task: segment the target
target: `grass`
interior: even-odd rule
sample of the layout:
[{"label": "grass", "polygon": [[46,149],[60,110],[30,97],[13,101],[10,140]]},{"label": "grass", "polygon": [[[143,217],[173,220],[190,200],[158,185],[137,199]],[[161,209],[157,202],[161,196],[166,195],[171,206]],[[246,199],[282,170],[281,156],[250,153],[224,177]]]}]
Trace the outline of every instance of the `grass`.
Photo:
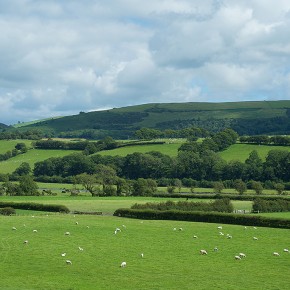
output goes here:
[{"label": "grass", "polygon": [[[255,230],[250,226],[246,231],[243,226],[223,225],[223,231],[232,235],[232,240],[219,235],[216,224],[182,222],[178,221],[144,221],[106,216],[47,215],[45,216],[22,216],[0,217],[0,233],[1,237],[0,254],[1,289],[191,289],[288,289],[290,281],[289,272],[289,253],[284,253],[283,248],[289,246],[290,230],[263,228]],[[243,251],[247,257],[240,261],[235,261],[234,256]],[[200,248],[208,251],[208,255],[202,257],[199,253]],[[119,268],[122,261],[127,261],[127,267]],[[115,236],[114,231],[118,226],[122,231]],[[280,257],[273,257],[273,251],[280,252]],[[174,227],[182,227],[184,231],[173,231]],[[65,259],[71,260],[73,265],[66,265]],[[218,252],[212,251],[215,246],[219,248]],[[67,253],[66,257],[60,256],[63,251]],[[67,231],[71,232],[70,236],[63,235]],[[29,241],[28,245],[23,244],[24,239]],[[254,241],[253,236],[257,236],[260,240]],[[37,229],[38,233],[33,233],[33,229]],[[198,239],[193,239],[193,235],[197,235]],[[79,246],[85,250],[80,252]],[[144,252],[144,258],[139,257]],[[12,227],[18,229],[13,232]]]},{"label": "grass", "polygon": [[18,155],[5,161],[0,162],[0,172],[3,173],[12,173],[15,169],[19,167],[22,162],[26,162],[30,164],[31,168],[34,168],[34,164],[37,162],[45,160],[51,157],[63,157],[67,155],[71,154],[75,152],[79,152],[80,151],[68,150],[51,150],[35,149],[31,149],[26,153]]},{"label": "grass", "polygon": [[14,149],[16,144],[19,143],[25,143],[28,148],[31,147],[31,140],[1,140],[0,143],[0,154],[3,154],[10,150],[10,151]]},{"label": "grass", "polygon": [[270,150],[286,150],[290,152],[290,147],[288,146],[271,146],[263,145],[243,144],[234,144],[224,151],[218,153],[223,159],[227,161],[236,160],[243,162],[248,158],[250,153],[254,150],[256,150],[263,161],[265,161],[267,155]]}]

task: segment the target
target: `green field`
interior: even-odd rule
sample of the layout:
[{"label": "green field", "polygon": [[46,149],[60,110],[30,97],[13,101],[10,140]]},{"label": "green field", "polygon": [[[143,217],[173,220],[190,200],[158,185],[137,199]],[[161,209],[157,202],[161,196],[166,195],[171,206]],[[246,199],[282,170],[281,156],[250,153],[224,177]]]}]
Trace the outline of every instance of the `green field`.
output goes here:
[{"label": "green field", "polygon": [[220,152],[219,154],[223,159],[227,161],[236,160],[243,162],[248,158],[250,153],[254,150],[256,150],[263,161],[265,161],[265,159],[267,155],[270,150],[286,150],[290,152],[290,147],[288,146],[272,146],[262,145],[242,144],[234,144],[224,151]]},{"label": "green field", "polygon": [[0,154],[3,154],[10,150],[10,151],[14,149],[16,144],[19,143],[25,143],[28,148],[31,147],[31,140],[0,140]]},{"label": "green field", "polygon": [[51,150],[35,149],[31,149],[26,153],[18,155],[5,161],[0,162],[0,173],[11,173],[18,167],[19,167],[22,162],[26,162],[30,164],[31,168],[33,168],[35,163],[39,161],[42,161],[51,157],[61,157],[80,151],[66,150]]},{"label": "green field", "polygon": [[[0,267],[1,275],[1,289],[149,289],[288,289],[290,281],[289,273],[290,255],[282,250],[289,246],[290,230],[263,228],[256,229],[249,227],[245,230],[243,226],[223,225],[223,232],[231,234],[234,238],[230,239],[218,234],[217,224],[197,223],[174,221],[155,221],[119,218],[108,216],[53,215],[0,217],[1,253]],[[246,253],[246,258],[238,261],[233,257],[241,252]],[[208,255],[203,256],[199,254],[200,249],[208,250]],[[124,260],[128,264],[124,269],[119,266]],[[273,256],[273,251],[280,252],[280,257]],[[66,265],[66,259],[70,259],[73,265]],[[118,226],[122,232],[113,233]],[[254,241],[252,236],[257,236],[258,240]],[[182,227],[183,231],[173,229]],[[193,234],[199,238],[193,240]],[[217,246],[218,252],[212,250]],[[26,239],[29,244],[23,244]],[[14,226],[18,230],[11,230]],[[66,253],[65,258],[60,255]],[[65,235],[68,230],[69,236]],[[140,257],[143,252],[144,258]],[[35,228],[38,232],[34,233]]]}]

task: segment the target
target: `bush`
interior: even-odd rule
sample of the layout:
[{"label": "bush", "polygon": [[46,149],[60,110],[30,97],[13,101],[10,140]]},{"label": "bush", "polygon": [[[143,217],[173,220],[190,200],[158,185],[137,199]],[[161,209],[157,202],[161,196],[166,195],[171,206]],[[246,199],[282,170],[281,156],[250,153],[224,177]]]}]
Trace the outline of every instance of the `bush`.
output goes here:
[{"label": "bush", "polygon": [[52,205],[46,204],[30,203],[20,202],[22,203],[8,202],[0,202],[0,207],[12,207],[18,209],[31,210],[40,211],[57,212],[64,213],[68,213],[70,212],[68,208],[66,206],[62,205]]},{"label": "bush", "polygon": [[5,208],[0,208],[0,214],[2,215],[11,216],[9,215],[14,215],[16,212],[14,208],[10,207],[3,207]]}]

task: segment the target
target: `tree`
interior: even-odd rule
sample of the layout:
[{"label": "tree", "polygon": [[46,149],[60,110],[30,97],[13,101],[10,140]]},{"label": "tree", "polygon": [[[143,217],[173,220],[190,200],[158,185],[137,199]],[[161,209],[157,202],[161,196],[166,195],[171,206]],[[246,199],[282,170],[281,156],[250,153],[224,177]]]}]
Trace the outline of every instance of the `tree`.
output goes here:
[{"label": "tree", "polygon": [[252,181],[251,184],[252,189],[254,190],[257,195],[261,195],[263,191],[263,187],[261,183],[261,182],[256,181]]},{"label": "tree", "polygon": [[224,184],[221,182],[214,182],[213,185],[213,189],[215,193],[221,193],[224,188]]},{"label": "tree", "polygon": [[106,187],[109,187],[110,189],[110,194],[109,194],[110,196],[112,192],[111,185],[115,183],[116,177],[116,172],[112,167],[105,165],[101,164],[97,164],[95,168],[95,175],[102,185],[103,189],[103,192],[106,196],[106,191],[108,194]]},{"label": "tree", "polygon": [[15,145],[15,149],[19,150],[20,151],[22,152],[20,153],[25,153],[29,150],[28,149],[25,143],[18,143]]},{"label": "tree", "polygon": [[286,186],[282,183],[276,183],[274,187],[275,187],[275,189],[279,195],[283,194],[285,187]]},{"label": "tree", "polygon": [[86,173],[84,173],[77,175],[75,178],[76,182],[82,185],[87,191],[91,193],[92,197],[97,195],[97,194],[99,191],[99,185],[100,183],[96,176],[97,175],[94,175]]},{"label": "tree", "polygon": [[24,162],[22,162],[18,168],[12,173],[15,175],[20,175],[18,176],[29,175],[31,172],[31,168],[29,164],[30,163]]},{"label": "tree", "polygon": [[236,181],[235,179],[234,186],[235,190],[241,195],[245,193],[247,191],[247,187],[246,183],[241,180],[242,179],[237,179]]},{"label": "tree", "polygon": [[38,195],[38,186],[36,182],[35,183],[32,177],[28,175],[25,175],[20,177],[19,186],[19,190],[18,194],[21,195],[27,195],[25,196],[34,195]]}]

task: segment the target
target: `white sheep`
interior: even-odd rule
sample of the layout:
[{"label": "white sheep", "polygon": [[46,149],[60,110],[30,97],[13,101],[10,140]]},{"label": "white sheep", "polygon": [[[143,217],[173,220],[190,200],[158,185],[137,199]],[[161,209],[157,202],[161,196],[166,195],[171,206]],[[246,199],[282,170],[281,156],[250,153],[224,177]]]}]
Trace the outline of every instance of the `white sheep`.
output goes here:
[{"label": "white sheep", "polygon": [[66,253],[62,253],[61,256],[64,257],[66,256]]},{"label": "white sheep", "polygon": [[71,260],[66,260],[66,264],[68,265],[72,265],[72,264]]},{"label": "white sheep", "polygon": [[273,252],[273,255],[275,256],[279,256],[281,255],[277,252]]},{"label": "white sheep", "polygon": [[122,262],[120,266],[121,267],[126,267],[126,262]]},{"label": "white sheep", "polygon": [[258,240],[258,238],[257,237],[253,237],[253,240]]},{"label": "white sheep", "polygon": [[285,248],[283,251],[285,252],[289,252],[289,250]]},{"label": "white sheep", "polygon": [[33,231],[33,233],[37,233],[38,232],[35,228]]},{"label": "white sheep", "polygon": [[223,236],[224,234],[225,233],[219,232],[219,235]]},{"label": "white sheep", "polygon": [[141,254],[141,258],[144,258],[144,254],[142,252]]},{"label": "white sheep", "polygon": [[173,231],[176,231],[176,228],[173,228]]},{"label": "white sheep", "polygon": [[86,227],[89,228],[88,224]]},{"label": "white sheep", "polygon": [[28,244],[28,240],[26,240],[22,243],[27,244]]},{"label": "white sheep", "polygon": [[256,230],[257,228],[258,227],[254,227],[252,228]]},{"label": "white sheep", "polygon": [[232,236],[231,235],[227,235],[227,239],[232,239]]},{"label": "white sheep", "polygon": [[199,238],[195,235],[192,237],[195,239]]},{"label": "white sheep", "polygon": [[203,255],[207,255],[207,251],[205,250],[200,250],[200,254]]},{"label": "white sheep", "polygon": [[70,235],[70,232],[65,232],[65,235]]},{"label": "white sheep", "polygon": [[222,229],[222,226],[219,226],[216,228],[221,229]]},{"label": "white sheep", "polygon": [[216,246],[214,249],[215,253],[216,252],[218,251],[218,247]]},{"label": "white sheep", "polygon": [[79,224],[77,220],[75,223],[77,226]]},{"label": "white sheep", "polygon": [[85,250],[81,247],[79,247],[77,248],[81,251]]},{"label": "white sheep", "polygon": [[235,257],[236,260],[241,260],[241,257],[237,255]]},{"label": "white sheep", "polygon": [[16,227],[12,227],[12,230],[17,230],[17,228]]},{"label": "white sheep", "polygon": [[243,253],[239,253],[239,255],[241,258],[245,258],[247,256]]},{"label": "white sheep", "polygon": [[183,231],[183,230],[182,226],[180,229],[179,227],[179,231]]}]

